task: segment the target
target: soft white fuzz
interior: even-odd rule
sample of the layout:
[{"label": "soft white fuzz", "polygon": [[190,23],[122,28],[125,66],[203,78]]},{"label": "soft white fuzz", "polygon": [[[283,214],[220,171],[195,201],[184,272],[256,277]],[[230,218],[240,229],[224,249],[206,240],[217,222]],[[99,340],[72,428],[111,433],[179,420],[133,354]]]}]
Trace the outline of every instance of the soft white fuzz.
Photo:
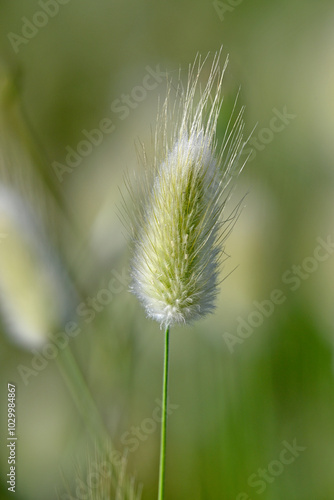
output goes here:
[{"label": "soft white fuzz", "polygon": [[176,98],[172,98],[173,86],[169,86],[168,94],[159,116],[155,136],[155,157],[152,165],[148,164],[144,150],[146,173],[144,180],[136,182],[135,188],[130,188],[132,193],[140,191],[140,200],[135,202],[133,231],[134,249],[132,264],[132,290],[146,309],[147,315],[164,326],[191,322],[213,311],[219,283],[219,269],[224,249],[224,242],[234,223],[238,209],[224,221],[222,215],[227,198],[231,179],[239,173],[242,167],[240,156],[244,147],[243,134],[243,107],[237,114],[234,108],[219,147],[216,138],[216,127],[222,103],[222,81],[227,62],[220,70],[220,52],[214,58],[209,75],[204,87],[200,88],[201,75],[208,59],[202,63],[199,57],[189,71],[187,90],[183,90],[180,82],[176,91]]}]

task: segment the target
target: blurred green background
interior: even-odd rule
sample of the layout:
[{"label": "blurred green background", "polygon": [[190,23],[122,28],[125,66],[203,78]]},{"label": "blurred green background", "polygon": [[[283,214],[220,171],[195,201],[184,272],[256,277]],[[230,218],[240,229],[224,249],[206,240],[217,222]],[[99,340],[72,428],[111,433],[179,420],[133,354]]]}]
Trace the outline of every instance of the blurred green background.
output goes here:
[{"label": "blurred green background", "polygon": [[[222,137],[229,110],[241,85],[239,102],[246,105],[246,130],[249,135],[256,124],[250,143],[252,157],[240,177],[230,204],[232,208],[246,193],[245,206],[225,249],[230,256],[222,272],[229,277],[223,282],[215,314],[191,327],[173,329],[171,333],[170,403],[178,407],[169,416],[167,459],[166,499],[275,500],[334,500],[334,415],[333,344],[334,255],[330,244],[317,253],[318,242],[334,240],[334,3],[329,0],[240,1],[212,2],[182,0],[177,2],[84,0],[1,2],[0,89],[1,93],[0,288],[2,319],[0,330],[1,498],[7,498],[7,382],[17,384],[17,499],[53,500],[64,491],[62,472],[71,486],[75,484],[77,462],[85,463],[87,451],[94,448],[85,420],[77,408],[86,397],[74,389],[73,398],[57,366],[59,359],[50,359],[40,371],[33,368],[32,361],[54,334],[61,333],[71,321],[81,330],[69,343],[116,450],[123,454],[128,438],[139,425],[142,437],[135,437],[128,453],[128,472],[143,484],[143,500],[157,497],[159,430],[151,421],[161,391],[163,336],[157,324],[147,320],[135,297],[126,290],[130,254],[117,213],[124,171],[138,169],[135,144],[138,138],[150,147],[159,97],[164,98],[167,83],[158,70],[176,78],[180,68],[183,80],[197,53],[214,53],[223,45],[223,57],[230,56],[225,82],[225,98],[218,130]],[[286,443],[302,448],[288,465],[280,459]],[[72,159],[77,166],[67,168],[66,154],[81,147],[84,153]],[[269,305],[274,290],[281,290],[281,303]],[[100,294],[113,277],[113,293]],[[81,146],[88,134],[97,145]],[[22,366],[35,371],[22,377]],[[104,301],[88,306],[89,297]],[[89,135],[102,125],[108,131]],[[142,90],[145,81],[155,88]]]}]

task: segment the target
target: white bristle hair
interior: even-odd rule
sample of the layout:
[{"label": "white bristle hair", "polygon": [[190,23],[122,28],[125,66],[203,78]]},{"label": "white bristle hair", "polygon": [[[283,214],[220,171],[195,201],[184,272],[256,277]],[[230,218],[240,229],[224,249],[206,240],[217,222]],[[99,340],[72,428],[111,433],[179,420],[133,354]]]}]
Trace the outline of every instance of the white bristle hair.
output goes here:
[{"label": "white bristle hair", "polygon": [[148,164],[144,147],[143,154],[146,175],[128,184],[134,202],[132,222],[133,254],[131,266],[131,290],[138,298],[146,310],[147,316],[159,322],[162,328],[178,324],[187,324],[203,317],[214,310],[220,282],[219,275],[220,265],[224,255],[224,243],[234,224],[239,212],[239,204],[224,221],[223,211],[231,191],[231,181],[237,177],[244,165],[240,158],[246,143],[243,138],[244,124],[243,118],[244,108],[236,112],[236,100],[222,140],[218,146],[216,128],[223,100],[222,93],[222,84],[228,58],[221,70],[221,49],[214,57],[209,75],[204,88],[200,89],[200,78],[208,58],[203,61],[198,56],[189,70],[188,83],[185,91],[179,79],[176,97],[173,104],[171,95],[173,87],[169,84],[166,98],[158,117],[154,142],[154,156],[153,165]]}]

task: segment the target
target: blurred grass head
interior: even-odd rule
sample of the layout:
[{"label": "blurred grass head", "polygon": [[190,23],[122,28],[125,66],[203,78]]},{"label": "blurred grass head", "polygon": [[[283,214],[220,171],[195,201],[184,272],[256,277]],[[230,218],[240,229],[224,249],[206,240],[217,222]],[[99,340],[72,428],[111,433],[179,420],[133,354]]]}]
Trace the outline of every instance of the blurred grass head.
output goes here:
[{"label": "blurred grass head", "polygon": [[12,339],[19,344],[26,347],[40,347],[47,339],[47,333],[58,327],[69,316],[72,300],[69,295],[69,285],[66,275],[41,223],[38,219],[37,215],[25,200],[16,192],[4,184],[0,184],[0,312],[7,331]]},{"label": "blurred grass head", "polygon": [[140,500],[142,496],[142,484],[139,484],[134,476],[130,476],[127,470],[128,461],[125,453],[120,459],[115,460],[110,442],[107,442],[105,451],[101,452],[96,449],[94,454],[89,453],[86,458],[86,464],[84,468],[80,463],[76,468],[76,475],[72,485],[64,478],[65,487],[67,491],[58,496],[59,500],[77,500],[83,498],[87,500],[105,500],[113,498],[116,500]]}]

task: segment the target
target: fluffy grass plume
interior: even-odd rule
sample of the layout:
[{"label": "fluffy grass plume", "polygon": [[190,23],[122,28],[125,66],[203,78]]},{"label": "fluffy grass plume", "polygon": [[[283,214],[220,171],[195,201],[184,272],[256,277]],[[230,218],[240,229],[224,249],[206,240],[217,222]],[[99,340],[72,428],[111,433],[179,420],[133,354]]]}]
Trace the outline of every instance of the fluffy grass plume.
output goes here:
[{"label": "fluffy grass plume", "polygon": [[221,51],[214,56],[204,87],[200,83],[207,64],[208,56],[203,62],[199,56],[189,69],[188,84],[184,90],[180,78],[176,91],[176,98],[172,97],[174,87],[169,84],[166,98],[158,117],[154,141],[154,158],[152,164],[147,161],[144,147],[143,158],[146,174],[143,179],[136,179],[136,189],[140,192],[135,202],[133,232],[134,249],[132,263],[132,290],[145,308],[147,316],[159,322],[162,327],[188,323],[200,318],[213,311],[219,285],[219,269],[224,253],[224,242],[236,219],[238,208],[224,220],[223,212],[230,190],[230,182],[240,171],[243,166],[240,157],[245,143],[243,137],[244,124],[243,117],[244,107],[236,113],[236,103],[221,141],[217,138],[216,128],[223,100],[222,93],[222,82],[228,60],[221,68]]},{"label": "fluffy grass plume", "polygon": [[142,496],[142,484],[138,484],[134,476],[130,477],[127,471],[127,459],[126,455],[116,461],[113,457],[113,453],[111,448],[110,443],[106,443],[106,449],[103,453],[96,450],[93,456],[87,455],[87,463],[84,468],[78,465],[76,468],[76,477],[72,480],[73,486],[69,485],[63,474],[63,480],[67,491],[58,495],[59,500],[78,500],[82,499],[89,500],[141,500]]}]

